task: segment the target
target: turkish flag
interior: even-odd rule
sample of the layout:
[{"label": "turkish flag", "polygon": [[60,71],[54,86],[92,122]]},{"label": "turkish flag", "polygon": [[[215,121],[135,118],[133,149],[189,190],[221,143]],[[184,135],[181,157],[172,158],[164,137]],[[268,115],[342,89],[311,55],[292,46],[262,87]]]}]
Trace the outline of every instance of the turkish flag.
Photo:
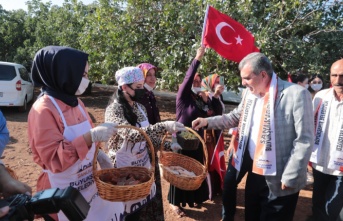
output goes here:
[{"label": "turkish flag", "polygon": [[212,7],[208,6],[205,16],[202,37],[202,45],[212,48],[219,54],[226,59],[231,60],[236,62],[240,62],[244,57],[250,53],[255,52],[259,52],[259,49],[254,45],[255,41],[253,36],[244,26],[227,15],[223,14]]},{"label": "turkish flag", "polygon": [[221,187],[223,190],[224,179],[226,171],[226,167],[224,155],[224,142],[223,133],[221,133],[216,145],[215,150],[214,148],[214,153],[211,160],[209,169],[210,171],[213,169],[218,173],[221,179]]}]

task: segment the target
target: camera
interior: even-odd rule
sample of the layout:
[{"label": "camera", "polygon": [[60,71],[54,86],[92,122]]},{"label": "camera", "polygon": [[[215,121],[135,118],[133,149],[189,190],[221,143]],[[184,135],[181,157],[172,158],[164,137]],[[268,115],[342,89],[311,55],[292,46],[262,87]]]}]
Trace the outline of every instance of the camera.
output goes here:
[{"label": "camera", "polygon": [[61,210],[69,220],[76,221],[80,221],[85,219],[88,213],[90,206],[86,200],[78,190],[70,186],[64,189],[55,188],[48,189],[38,192],[32,197],[25,194],[17,194],[3,200],[8,202],[10,209],[9,213],[4,217],[0,219],[0,221],[12,221],[27,220],[31,221],[34,219],[34,215],[45,215],[53,213],[57,213]]}]

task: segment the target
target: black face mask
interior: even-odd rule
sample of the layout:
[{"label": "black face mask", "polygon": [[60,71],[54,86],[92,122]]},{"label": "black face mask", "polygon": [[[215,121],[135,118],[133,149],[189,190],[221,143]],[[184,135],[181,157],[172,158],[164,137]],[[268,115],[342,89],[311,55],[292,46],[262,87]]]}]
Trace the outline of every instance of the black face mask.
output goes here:
[{"label": "black face mask", "polygon": [[131,99],[134,101],[140,100],[144,95],[145,94],[145,90],[143,89],[133,89],[135,92],[135,94],[133,98],[130,94]]}]

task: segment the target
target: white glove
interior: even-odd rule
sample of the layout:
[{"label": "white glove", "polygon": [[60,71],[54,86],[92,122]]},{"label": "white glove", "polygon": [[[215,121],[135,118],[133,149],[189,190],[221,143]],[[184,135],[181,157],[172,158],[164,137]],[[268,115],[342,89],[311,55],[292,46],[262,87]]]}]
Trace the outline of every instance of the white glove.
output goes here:
[{"label": "white glove", "polygon": [[177,144],[177,137],[176,133],[173,133],[172,136],[172,140],[171,145],[170,147],[172,151],[178,153],[182,148],[179,144],[178,142]]},{"label": "white glove", "polygon": [[171,149],[172,151],[177,153],[177,151],[178,153],[180,149],[181,151],[182,147],[177,143],[172,143],[171,145]]},{"label": "white glove", "polygon": [[117,130],[116,126],[119,125],[116,123],[104,123],[90,130],[92,141],[93,142],[107,142],[112,136],[116,134]]},{"label": "white glove", "polygon": [[99,149],[97,157],[97,160],[100,165],[101,169],[112,168],[114,168],[114,165],[111,160],[105,152]]},{"label": "white glove", "polygon": [[170,133],[174,133],[180,131],[184,131],[186,130],[185,126],[181,123],[176,121],[165,121],[164,123],[166,130]]}]

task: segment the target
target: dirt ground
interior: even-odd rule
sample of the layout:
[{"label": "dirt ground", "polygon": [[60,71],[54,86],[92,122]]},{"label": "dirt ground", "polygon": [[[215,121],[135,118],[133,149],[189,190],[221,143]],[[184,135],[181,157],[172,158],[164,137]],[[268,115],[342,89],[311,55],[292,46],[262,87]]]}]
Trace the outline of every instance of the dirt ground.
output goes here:
[{"label": "dirt ground", "polygon": [[[7,120],[8,126],[10,133],[10,141],[5,150],[3,162],[15,171],[21,181],[26,183],[32,187],[34,192],[36,191],[35,187],[37,179],[42,170],[33,161],[28,147],[27,126],[27,118],[28,112],[24,113],[18,112],[16,108],[1,108]],[[215,196],[213,200],[205,202],[200,209],[186,207],[185,212],[188,217],[178,218],[170,208],[168,204],[167,197],[169,185],[165,180],[162,180],[163,201],[165,217],[165,221],[172,221],[176,220],[187,221],[199,220],[204,221],[217,221],[221,220],[221,196]],[[109,99],[113,92],[109,89],[93,87],[91,95],[84,96],[80,97],[85,104],[95,124],[103,123],[104,119],[104,111]],[[310,186],[300,192],[300,194],[294,218],[295,221],[305,221],[311,213],[311,205],[312,187]],[[162,120],[175,120],[175,98],[157,96],[158,102],[160,109]],[[236,221],[244,221],[244,195],[245,177],[239,186],[238,192]],[[226,111],[235,107],[235,105],[226,105]],[[228,143],[228,138],[225,139]]]}]

